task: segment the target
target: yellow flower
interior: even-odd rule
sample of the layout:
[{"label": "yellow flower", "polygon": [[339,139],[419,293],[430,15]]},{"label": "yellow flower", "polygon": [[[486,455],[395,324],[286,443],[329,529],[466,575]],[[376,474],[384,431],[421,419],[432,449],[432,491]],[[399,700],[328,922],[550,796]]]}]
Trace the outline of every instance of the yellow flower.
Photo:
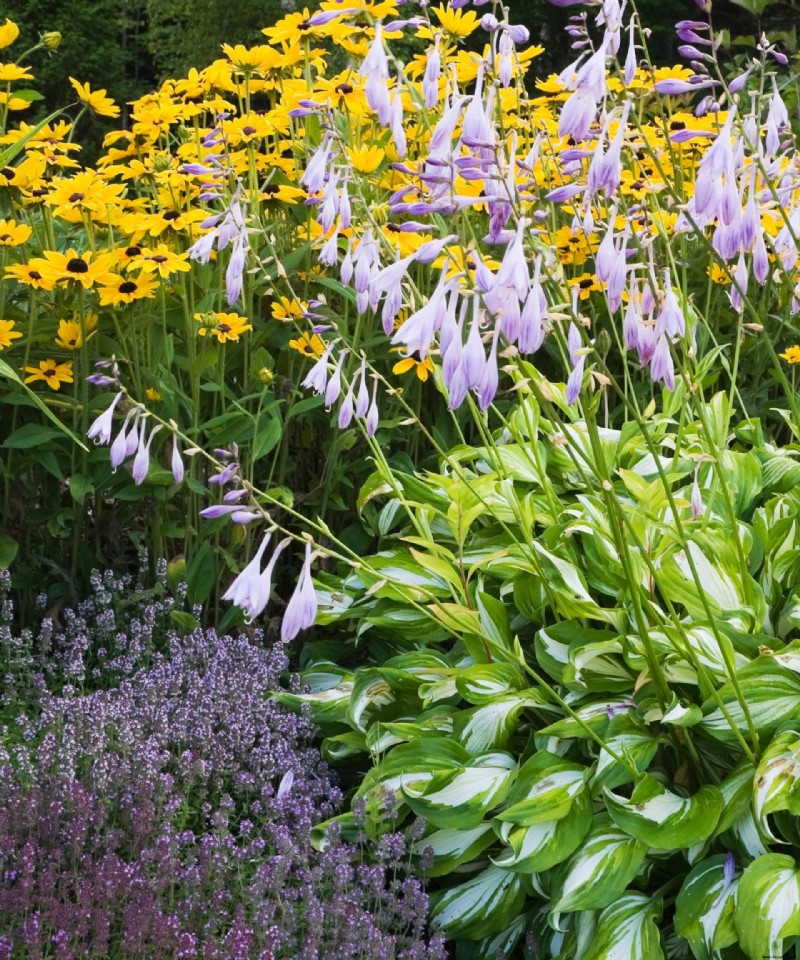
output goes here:
[{"label": "yellow flower", "polygon": [[12,219],[8,220],[0,219],[0,246],[6,246],[11,247],[18,246],[26,242],[30,238],[32,231],[30,227],[24,224],[17,225],[15,220]]},{"label": "yellow flower", "polygon": [[18,37],[20,32],[18,25],[7,18],[5,22],[0,28],[0,49],[3,49],[11,45]]},{"label": "yellow flower", "polygon": [[[471,10],[467,11],[441,6],[432,11],[444,30],[456,37],[467,37],[479,27],[479,20],[475,12]],[[425,28],[417,32],[419,37],[430,37],[432,32]]]},{"label": "yellow flower", "polygon": [[129,278],[117,277],[115,283],[99,288],[100,306],[127,304],[139,299],[154,297],[154,292],[158,285],[154,279],[148,276],[140,276],[135,280]]},{"label": "yellow flower", "polygon": [[48,291],[52,290],[55,285],[55,280],[44,276],[39,269],[39,265],[46,262],[37,257],[28,264],[14,264],[10,265],[5,268],[5,277],[10,277],[15,279],[21,283],[29,286],[34,289],[42,289]]},{"label": "yellow flower", "polygon": [[44,251],[44,258],[37,258],[31,261],[29,265],[34,265],[45,279],[49,279],[54,284],[76,281],[85,289],[89,289],[96,284],[106,284],[113,281],[115,275],[111,272],[116,256],[105,252],[93,253],[89,251],[79,254],[71,247],[64,253],[53,251]]},{"label": "yellow flower", "polygon": [[603,286],[593,274],[588,273],[584,273],[579,276],[573,278],[568,281],[570,286],[577,286],[579,290],[579,296],[581,300],[586,300],[592,292],[602,290]]},{"label": "yellow flower", "polygon": [[779,356],[785,360],[790,364],[800,363],[800,345],[794,345],[789,347],[788,347],[786,351]]},{"label": "yellow flower", "polygon": [[429,353],[424,360],[421,360],[419,354],[415,352],[410,355],[398,361],[392,368],[392,372],[399,375],[414,370],[418,378],[422,382],[426,382],[430,374],[433,374],[433,367]]},{"label": "yellow flower", "polygon": [[19,66],[15,64],[0,64],[0,82],[8,83],[24,79],[33,79],[33,76],[27,68]]},{"label": "yellow flower", "polygon": [[325,345],[321,338],[316,334],[302,333],[300,337],[289,341],[288,346],[309,358],[317,358],[322,356],[325,350]]},{"label": "yellow flower", "polygon": [[205,314],[196,313],[193,318],[202,325],[198,331],[201,336],[215,336],[220,343],[224,343],[228,341],[238,341],[240,334],[253,329],[245,318],[233,313],[210,312]]},{"label": "yellow flower", "polygon": [[302,317],[307,309],[307,305],[296,299],[290,300],[286,297],[282,296],[272,303],[271,311],[273,319],[284,321],[298,319]]},{"label": "yellow flower", "polygon": [[308,195],[305,190],[285,184],[271,182],[264,185],[261,189],[260,195],[262,200],[267,201],[277,201],[294,204],[300,200],[305,199]]},{"label": "yellow flower", "polygon": [[192,269],[186,252],[179,254],[169,249],[166,244],[161,243],[153,250],[142,250],[140,256],[131,263],[130,269],[140,269],[142,274],[157,272],[163,279],[176,272],[188,272]]},{"label": "yellow flower", "polygon": [[[58,332],[55,343],[63,349],[72,350],[82,349],[84,342],[80,318],[70,320],[60,320]],[[84,317],[83,328],[87,333],[86,341],[94,334],[98,319],[97,314],[88,314]]]},{"label": "yellow flower", "polygon": [[12,340],[23,337],[21,333],[14,330],[15,321],[11,320],[0,320],[0,350],[4,349],[12,345]]},{"label": "yellow flower", "polygon": [[145,392],[146,397],[152,402],[156,402],[161,401],[162,397],[160,393],[156,388],[148,387]]},{"label": "yellow flower", "polygon": [[363,145],[359,148],[347,148],[347,154],[354,169],[359,172],[368,174],[375,171],[381,164],[385,157],[384,150],[376,146]]},{"label": "yellow flower", "polygon": [[53,358],[40,361],[39,367],[26,366],[23,371],[32,375],[24,379],[25,384],[38,381],[44,381],[52,390],[59,390],[62,383],[73,383],[72,361],[57,363]]},{"label": "yellow flower", "polygon": [[83,84],[71,77],[68,79],[78,95],[80,101],[89,107],[91,111],[100,116],[105,116],[114,118],[119,116],[120,109],[111,98],[106,97],[106,89],[91,90],[88,83]]}]

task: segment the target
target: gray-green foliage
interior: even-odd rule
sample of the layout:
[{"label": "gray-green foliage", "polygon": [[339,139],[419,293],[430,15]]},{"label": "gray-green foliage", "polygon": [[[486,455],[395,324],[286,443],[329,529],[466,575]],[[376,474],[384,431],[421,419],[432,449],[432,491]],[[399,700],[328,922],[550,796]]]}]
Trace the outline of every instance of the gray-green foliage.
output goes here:
[{"label": "gray-green foliage", "polygon": [[[458,956],[472,960],[533,938],[534,956],[578,960],[781,956],[800,932],[799,813],[800,805],[800,496],[798,451],[765,445],[752,421],[728,430],[732,412],[724,393],[705,402],[678,389],[664,412],[614,430],[572,419],[557,385],[537,383],[532,367],[507,423],[481,446],[451,449],[435,475],[392,474],[382,465],[361,491],[361,516],[382,538],[381,549],[349,574],[319,578],[332,646],[322,633],[308,648],[307,693],[285,696],[287,703],[308,703],[324,731],[329,758],[369,764],[357,792],[376,816],[394,793],[402,821],[425,817],[428,833],[415,846],[431,877],[434,921],[458,942]],[[348,637],[360,666],[347,671],[326,651]]]}]

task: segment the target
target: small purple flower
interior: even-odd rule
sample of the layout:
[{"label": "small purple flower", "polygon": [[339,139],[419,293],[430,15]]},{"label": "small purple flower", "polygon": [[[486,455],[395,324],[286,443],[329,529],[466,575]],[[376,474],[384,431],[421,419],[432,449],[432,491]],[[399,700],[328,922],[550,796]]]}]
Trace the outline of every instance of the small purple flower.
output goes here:
[{"label": "small purple flower", "polygon": [[572,366],[568,379],[566,391],[566,402],[570,405],[576,401],[580,393],[585,365],[585,356],[582,351],[582,339],[578,327],[572,321],[568,333],[568,350],[570,362]]},{"label": "small purple flower", "polygon": [[123,395],[120,391],[113,399],[111,403],[106,410],[97,417],[90,426],[87,432],[87,437],[102,445],[109,444],[111,437],[114,410],[121,399]]},{"label": "small purple flower", "polygon": [[285,643],[294,639],[300,631],[308,628],[313,624],[316,617],[318,605],[311,575],[311,544],[306,542],[305,553],[305,559],[297,585],[284,613],[281,630],[281,640]]}]

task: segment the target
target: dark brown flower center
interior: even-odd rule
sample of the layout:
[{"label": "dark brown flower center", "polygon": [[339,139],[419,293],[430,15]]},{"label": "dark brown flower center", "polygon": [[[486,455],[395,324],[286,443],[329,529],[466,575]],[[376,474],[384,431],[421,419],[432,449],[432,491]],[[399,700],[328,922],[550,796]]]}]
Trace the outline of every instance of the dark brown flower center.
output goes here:
[{"label": "dark brown flower center", "polygon": [[134,293],[137,289],[137,284],[133,281],[128,280],[121,283],[118,289],[121,294],[129,294]]},{"label": "dark brown flower center", "polygon": [[139,246],[130,246],[125,251],[125,256],[132,258],[141,255],[142,251]]},{"label": "dark brown flower center", "polygon": [[79,257],[77,257],[69,260],[66,265],[66,268],[69,272],[79,274],[88,273],[89,267],[85,260]]},{"label": "dark brown flower center", "polygon": [[252,126],[248,125],[242,128],[242,134],[246,136],[251,136],[257,132],[257,128]]},{"label": "dark brown flower center", "polygon": [[173,211],[168,211],[163,214],[163,219],[169,221],[173,221],[177,220],[180,216],[179,212]]},{"label": "dark brown flower center", "polygon": [[68,202],[73,203],[77,203],[84,199],[84,194],[80,192],[76,192],[71,194],[68,198]]}]

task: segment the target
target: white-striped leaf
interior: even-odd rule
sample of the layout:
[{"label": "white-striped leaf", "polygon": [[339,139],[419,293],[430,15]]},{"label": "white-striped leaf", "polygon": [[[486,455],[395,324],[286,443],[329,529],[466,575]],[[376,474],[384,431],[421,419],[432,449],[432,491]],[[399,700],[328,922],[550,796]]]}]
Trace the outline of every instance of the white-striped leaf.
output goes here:
[{"label": "white-striped leaf", "polygon": [[713,960],[721,949],[736,942],[737,936],[734,924],[735,897],[738,883],[734,870],[733,854],[717,854],[697,864],[686,877],[677,898],[674,925],[677,933],[688,940],[696,960]]},{"label": "white-striped leaf", "polygon": [[411,850],[414,855],[422,856],[428,848],[433,862],[425,871],[426,876],[436,877],[448,874],[458,866],[475,858],[496,839],[490,823],[486,822],[472,829],[449,829],[437,830],[412,844]]},{"label": "white-striped leaf", "polygon": [[469,765],[454,771],[437,774],[426,783],[406,784],[403,788],[407,803],[416,814],[423,817],[435,826],[445,829],[468,829],[476,827],[482,822],[486,813],[504,801],[517,773],[517,763],[508,753],[494,752],[472,759]]},{"label": "white-striped leaf", "polygon": [[471,940],[479,940],[493,935],[505,929],[519,914],[525,901],[525,893],[520,875],[493,865],[465,882],[431,896],[432,907],[432,922],[435,927],[443,930],[449,939],[465,938]]},{"label": "white-striped leaf", "polygon": [[584,791],[575,801],[566,816],[558,820],[542,821],[526,827],[514,828],[512,824],[503,824],[500,832],[501,838],[507,842],[509,848],[492,861],[499,866],[526,874],[543,872],[562,862],[575,851],[590,829],[592,821],[592,804],[588,791]]},{"label": "white-striped leaf", "polygon": [[682,797],[670,791],[651,776],[646,776],[636,786],[630,798],[619,797],[607,790],[605,796],[607,810],[616,825],[632,836],[653,848],[667,850],[685,849],[705,840],[713,834],[723,808],[723,799],[720,790],[714,785],[702,786],[693,797]]},{"label": "white-striped leaf", "polygon": [[781,842],[772,832],[768,820],[768,814],[781,810],[787,810],[796,815],[800,812],[800,734],[793,730],[776,736],[765,751],[757,769],[754,788],[754,815],[760,827],[767,837]]},{"label": "white-striped leaf", "polygon": [[527,701],[525,697],[511,696],[498,699],[491,703],[468,710],[461,711],[454,716],[454,733],[456,737],[472,755],[478,755],[494,749],[507,749],[516,726],[517,717]]},{"label": "white-striped leaf", "polygon": [[661,916],[663,907],[660,898],[653,899],[638,893],[627,893],[616,902],[604,909],[599,918],[594,936],[582,960],[663,960],[664,955],[657,923]]},{"label": "white-striped leaf", "polygon": [[522,767],[509,795],[507,807],[496,816],[498,820],[526,826],[543,821],[556,820],[566,816],[575,798],[585,791],[587,769],[581,765],[564,760],[542,749],[528,760]]},{"label": "white-striped leaf", "polygon": [[519,670],[511,664],[494,663],[490,664],[480,664],[461,671],[456,677],[456,686],[459,693],[468,703],[479,706],[493,702],[497,698],[521,689],[523,685]]},{"label": "white-striped leaf", "polygon": [[[763,658],[767,662],[756,661],[742,671],[739,680],[739,689],[758,733],[763,737],[772,734],[780,724],[787,720],[800,716],[800,676],[786,671],[769,659]],[[719,741],[732,744],[737,738],[731,725],[713,699],[709,698],[703,705],[705,716],[699,727]],[[728,682],[721,688],[720,693],[732,722],[741,731],[747,732],[747,725],[742,707],[732,686]]]},{"label": "white-striped leaf", "polygon": [[[612,789],[633,780],[629,767],[631,764],[638,772],[642,773],[647,770],[659,747],[660,738],[647,727],[633,717],[624,713],[613,717],[608,726],[603,739],[609,749],[601,748],[591,782],[592,792],[597,793],[603,788]],[[627,757],[628,765],[624,765],[617,760],[617,756]]]},{"label": "white-striped leaf", "polygon": [[800,935],[800,876],[793,858],[785,855],[769,853],[755,859],[744,871],[737,890],[734,919],[741,949],[752,960],[762,960],[766,957],[782,957],[784,953],[784,939]]},{"label": "white-striped leaf", "polygon": [[647,851],[647,845],[637,840],[613,824],[607,815],[595,816],[591,830],[578,850],[563,868],[558,868],[558,876],[555,886],[552,910],[554,914],[605,907],[618,899],[638,872]]}]

